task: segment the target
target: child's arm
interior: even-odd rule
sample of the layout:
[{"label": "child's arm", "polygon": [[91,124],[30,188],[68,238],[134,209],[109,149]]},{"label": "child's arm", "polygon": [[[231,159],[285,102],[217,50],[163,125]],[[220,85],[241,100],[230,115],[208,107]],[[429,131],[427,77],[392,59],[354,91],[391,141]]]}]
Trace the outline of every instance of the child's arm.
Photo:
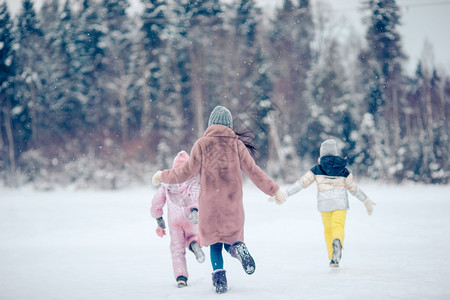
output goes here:
[{"label": "child's arm", "polygon": [[310,185],[315,181],[315,177],[313,172],[310,169],[309,171],[305,173],[302,177],[287,189],[287,195],[288,197],[293,195],[299,192],[303,189],[308,187]]},{"label": "child's arm", "polygon": [[288,197],[297,193],[301,191],[304,187],[302,182],[300,179],[297,181],[289,187],[287,188],[286,193],[286,194]]},{"label": "child's arm", "polygon": [[152,217],[156,219],[159,228],[164,229],[166,228],[165,223],[163,217],[163,208],[166,202],[166,195],[165,188],[166,187],[162,186],[158,188],[158,189],[152,200],[151,213]]},{"label": "child's arm", "polygon": [[160,186],[157,191],[152,200],[151,211],[151,213],[152,217],[156,219],[162,217],[163,213],[163,208],[166,202],[166,195],[165,188],[164,186]]},{"label": "child's arm", "polygon": [[287,199],[287,197],[288,197],[300,191],[304,188],[308,187],[315,179],[315,177],[311,170],[304,174],[306,175],[304,175],[297,181],[286,190],[286,192],[282,192],[279,190],[275,196],[269,198],[269,201],[274,202],[275,202],[280,205],[284,203]]},{"label": "child's arm", "polygon": [[373,211],[373,206],[377,204],[370,200],[368,196],[362,191],[362,189],[357,186],[353,179],[353,175],[350,173],[345,179],[345,186],[348,191],[354,196],[360,200],[365,205],[368,215],[371,215]]}]

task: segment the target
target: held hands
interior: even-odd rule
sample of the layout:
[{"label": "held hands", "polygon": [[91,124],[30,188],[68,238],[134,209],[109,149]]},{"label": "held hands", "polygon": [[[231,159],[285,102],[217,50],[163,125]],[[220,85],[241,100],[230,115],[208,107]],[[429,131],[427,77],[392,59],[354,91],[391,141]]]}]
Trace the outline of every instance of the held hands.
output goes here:
[{"label": "held hands", "polygon": [[373,206],[377,204],[376,203],[372,201],[367,197],[363,202],[366,208],[367,212],[369,216],[372,215],[373,210]]},{"label": "held hands", "polygon": [[196,208],[192,208],[194,209],[191,209],[189,216],[189,220],[194,224],[198,224],[198,210]]},{"label": "held hands", "polygon": [[274,202],[279,205],[281,205],[285,202],[287,197],[285,193],[280,190],[282,189],[279,189],[275,194],[274,196],[269,198],[269,201]]},{"label": "held hands", "polygon": [[162,172],[163,171],[159,170],[153,175],[152,179],[152,183],[154,186],[158,186],[161,182],[161,178]]}]

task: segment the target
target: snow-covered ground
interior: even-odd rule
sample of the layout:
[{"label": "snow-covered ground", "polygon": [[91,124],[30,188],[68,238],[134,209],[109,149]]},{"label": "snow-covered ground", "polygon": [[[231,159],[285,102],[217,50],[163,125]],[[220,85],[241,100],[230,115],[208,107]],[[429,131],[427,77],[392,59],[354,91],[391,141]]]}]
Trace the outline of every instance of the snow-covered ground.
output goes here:
[{"label": "snow-covered ground", "polygon": [[234,299],[450,299],[450,186],[402,185],[398,186],[372,183],[359,184],[377,205],[371,218],[366,213],[364,207],[356,198],[350,197],[351,208],[347,215],[345,247],[340,269],[329,268],[322,232],[320,214],[316,211],[315,185],[297,194],[281,206],[268,202],[267,197],[250,183],[246,183],[244,192],[246,211],[246,243],[256,262],[256,272],[250,276],[245,274],[237,260],[227,255],[225,261],[229,286],[228,294],[216,295],[211,282],[211,267],[209,261],[209,249],[205,249],[207,261],[199,265],[191,253],[187,253],[190,276],[187,288],[178,289],[173,278],[169,248],[170,237],[159,238],[155,233],[156,223],[150,216],[149,207],[155,191],[154,187],[143,187],[117,191],[84,191],[62,190],[43,192],[25,188],[17,190],[0,189],[0,300],[46,299],[214,299],[218,297]]}]

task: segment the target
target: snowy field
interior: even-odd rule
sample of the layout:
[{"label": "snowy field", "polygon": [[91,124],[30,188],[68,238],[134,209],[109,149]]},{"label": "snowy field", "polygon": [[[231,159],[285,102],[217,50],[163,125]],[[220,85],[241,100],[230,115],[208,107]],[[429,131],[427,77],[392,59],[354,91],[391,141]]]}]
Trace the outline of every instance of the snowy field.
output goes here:
[{"label": "snowy field", "polygon": [[364,207],[356,198],[350,197],[350,209],[347,216],[345,245],[340,269],[329,268],[325,248],[320,215],[316,210],[315,185],[293,196],[282,206],[267,202],[267,197],[250,183],[246,183],[244,192],[246,213],[246,243],[256,262],[256,272],[252,275],[245,274],[238,261],[227,255],[225,259],[229,288],[226,294],[216,295],[212,283],[208,249],[204,249],[208,259],[202,265],[196,262],[192,253],[186,253],[190,275],[187,288],[177,289],[173,276],[169,247],[170,237],[159,238],[155,233],[156,223],[150,216],[149,207],[155,191],[154,187],[141,187],[118,191],[74,191],[69,189],[45,192],[25,188],[18,190],[0,189],[0,300],[46,299],[217,299],[366,299],[450,299],[450,186],[401,185],[395,186],[372,183],[360,183],[361,188],[378,204],[370,218],[366,213]]}]

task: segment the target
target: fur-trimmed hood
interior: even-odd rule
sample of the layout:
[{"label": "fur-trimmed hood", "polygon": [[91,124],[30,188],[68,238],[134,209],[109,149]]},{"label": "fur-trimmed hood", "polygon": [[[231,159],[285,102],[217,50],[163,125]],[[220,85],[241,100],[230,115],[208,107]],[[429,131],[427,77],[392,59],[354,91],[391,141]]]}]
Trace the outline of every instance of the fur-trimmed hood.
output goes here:
[{"label": "fur-trimmed hood", "polygon": [[326,175],[335,176],[343,176],[347,169],[346,170],[347,163],[346,159],[342,158],[338,156],[334,156],[328,155],[329,156],[324,156],[320,158],[319,165]]}]

